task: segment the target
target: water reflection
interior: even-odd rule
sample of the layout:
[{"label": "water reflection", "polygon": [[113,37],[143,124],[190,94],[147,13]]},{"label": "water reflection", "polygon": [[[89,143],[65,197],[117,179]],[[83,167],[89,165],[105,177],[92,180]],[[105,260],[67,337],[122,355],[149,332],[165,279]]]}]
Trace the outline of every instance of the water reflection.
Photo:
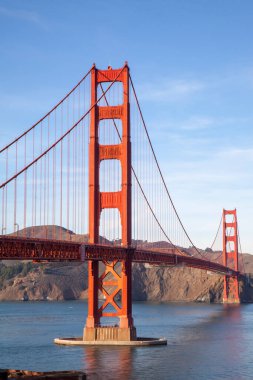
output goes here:
[{"label": "water reflection", "polygon": [[88,346],[84,348],[83,354],[84,353],[83,357],[84,367],[89,376],[90,379],[114,379],[119,378],[123,380],[127,380],[132,377],[133,347],[122,346],[114,347],[111,346],[89,347]]}]

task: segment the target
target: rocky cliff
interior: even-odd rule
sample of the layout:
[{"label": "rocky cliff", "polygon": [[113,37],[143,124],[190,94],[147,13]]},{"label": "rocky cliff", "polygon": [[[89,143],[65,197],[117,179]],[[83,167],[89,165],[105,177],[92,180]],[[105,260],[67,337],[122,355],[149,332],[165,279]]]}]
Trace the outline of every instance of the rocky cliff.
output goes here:
[{"label": "rocky cliff", "polygon": [[[53,263],[42,264],[24,263],[16,264],[10,267],[2,263],[0,266],[0,300],[62,300],[85,299],[87,296],[87,268],[85,264]],[[147,301],[166,302],[173,301],[190,302],[194,301],[205,302],[221,302],[223,291],[223,277],[209,272],[188,268],[151,267],[147,265],[139,264],[133,264],[133,299],[136,301]],[[253,302],[253,277],[251,282],[240,282],[240,289],[243,301],[248,302]],[[252,263],[253,256],[248,259]]]}]

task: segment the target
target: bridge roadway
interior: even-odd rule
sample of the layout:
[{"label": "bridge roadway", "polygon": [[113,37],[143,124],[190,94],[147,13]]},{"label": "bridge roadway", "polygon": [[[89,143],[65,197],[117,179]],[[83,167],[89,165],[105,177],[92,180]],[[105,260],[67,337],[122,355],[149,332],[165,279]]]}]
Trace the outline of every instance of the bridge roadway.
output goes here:
[{"label": "bridge roadway", "polygon": [[89,260],[101,260],[108,261],[128,259],[130,255],[133,262],[165,266],[183,266],[196,268],[234,277],[240,274],[240,273],[223,265],[200,258],[178,254],[176,249],[170,249],[167,253],[156,250],[141,249],[132,247],[128,248],[118,246],[100,245],[62,240],[54,240],[31,238],[8,236],[0,236],[0,260],[23,260],[46,261],[75,261],[83,262]]}]

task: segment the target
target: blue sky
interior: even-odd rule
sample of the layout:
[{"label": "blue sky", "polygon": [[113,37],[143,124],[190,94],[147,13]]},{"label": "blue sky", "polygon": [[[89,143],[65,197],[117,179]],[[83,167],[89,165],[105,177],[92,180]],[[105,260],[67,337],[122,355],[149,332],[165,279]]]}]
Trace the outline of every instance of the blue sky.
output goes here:
[{"label": "blue sky", "polygon": [[218,224],[222,208],[237,208],[243,250],[253,253],[252,217],[253,213],[253,46],[253,1],[219,0],[115,1],[16,0],[8,1],[0,0],[0,138],[2,146],[31,125],[44,114],[75,84],[94,62],[102,69],[108,66],[119,67],[128,60],[151,137],[170,191],[187,230],[195,243],[204,248],[210,245]]}]

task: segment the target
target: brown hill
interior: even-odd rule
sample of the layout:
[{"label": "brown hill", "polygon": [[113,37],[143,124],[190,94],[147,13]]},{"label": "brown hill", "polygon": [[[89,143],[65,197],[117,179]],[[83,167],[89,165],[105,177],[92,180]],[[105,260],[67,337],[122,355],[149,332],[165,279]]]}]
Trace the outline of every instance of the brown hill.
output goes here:
[{"label": "brown hill", "polygon": [[[44,264],[24,263],[14,262],[10,267],[10,262],[0,262],[0,300],[58,300],[85,299],[87,296],[87,264],[71,263],[48,263]],[[147,301],[166,302],[173,301],[190,302],[194,301],[205,302],[221,302],[223,291],[223,276],[192,268],[164,267],[151,266],[147,264],[133,264],[133,299],[137,301]],[[44,236],[46,230],[49,237],[52,232],[52,228],[57,228],[58,233],[67,238],[70,234],[73,240],[80,241],[84,239],[88,239],[88,235],[76,235],[71,231],[53,226],[28,228],[18,232],[24,236],[35,236],[39,237]],[[244,302],[253,302],[253,256],[245,253],[244,257],[245,273],[252,273],[249,277],[249,281],[241,281],[240,285],[241,295]],[[168,243],[162,242],[161,246],[164,248],[169,248]],[[220,254],[207,251],[206,254],[218,256]],[[147,247],[147,242],[142,245]]]}]

